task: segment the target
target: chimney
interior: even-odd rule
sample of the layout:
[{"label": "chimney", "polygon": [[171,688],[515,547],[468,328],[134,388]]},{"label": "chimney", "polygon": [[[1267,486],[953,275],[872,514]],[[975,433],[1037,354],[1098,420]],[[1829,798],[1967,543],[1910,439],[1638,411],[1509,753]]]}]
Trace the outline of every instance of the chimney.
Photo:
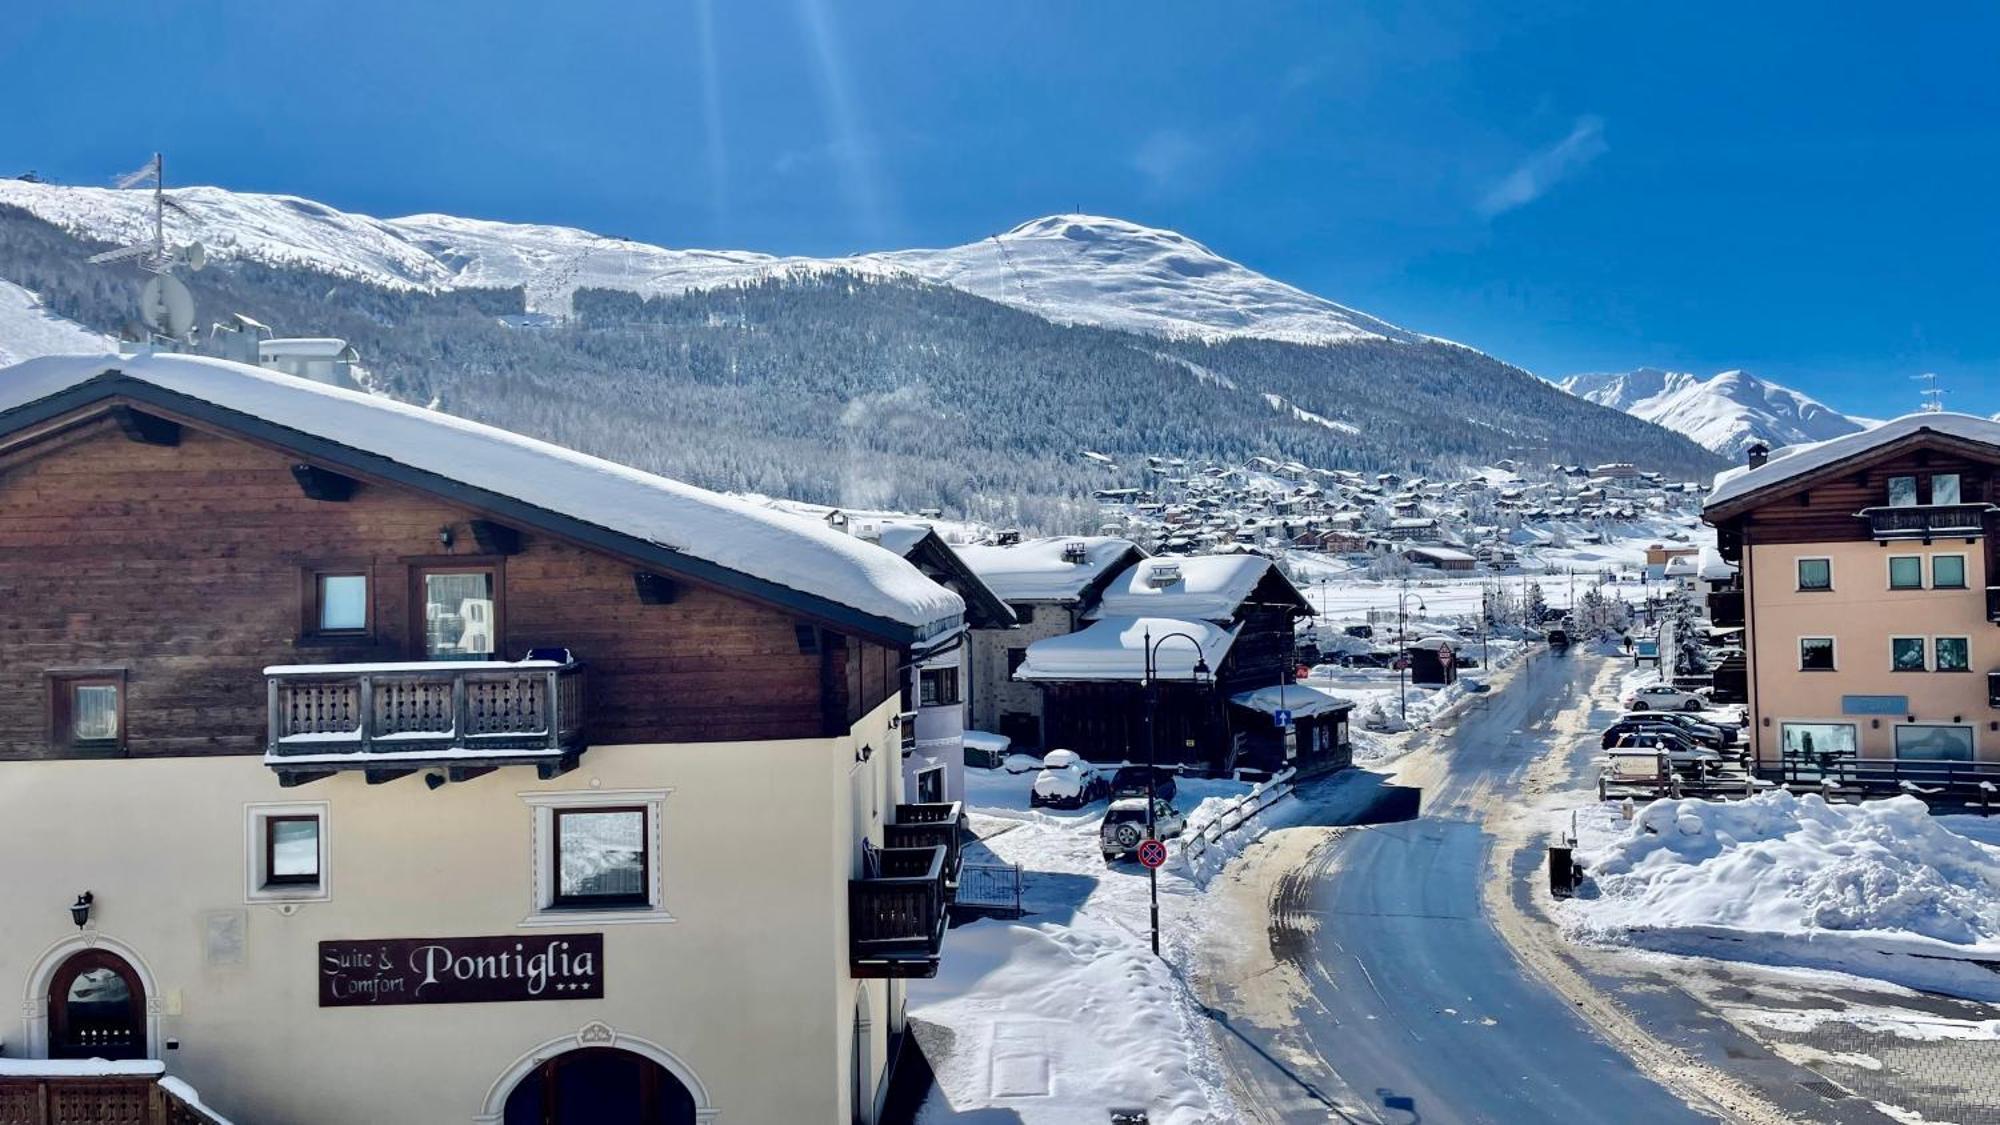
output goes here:
[{"label": "chimney", "polygon": [[1768,461],[1770,451],[1768,445],[1760,441],[1752,444],[1746,449],[1747,464],[1750,469],[1762,468]]}]

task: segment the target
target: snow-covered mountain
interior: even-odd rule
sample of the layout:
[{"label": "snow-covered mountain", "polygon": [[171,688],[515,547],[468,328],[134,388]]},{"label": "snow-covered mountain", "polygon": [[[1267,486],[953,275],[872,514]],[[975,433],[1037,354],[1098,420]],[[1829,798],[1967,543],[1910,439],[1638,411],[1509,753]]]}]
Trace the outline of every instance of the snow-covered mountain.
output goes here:
[{"label": "snow-covered mountain", "polygon": [[1866,429],[1873,422],[1845,415],[1802,393],[1739,370],[1725,371],[1706,379],[1690,373],[1641,368],[1630,372],[1573,375],[1556,383],[1561,389],[1597,404],[1621,410],[1684,435],[1704,447],[1729,457],[1740,455],[1752,442],[1762,441],[1773,447],[1827,439]]},{"label": "snow-covered mountain", "polygon": [[55,354],[108,352],[115,349],[115,340],[51,313],[45,308],[36,294],[0,278],[0,367],[26,359]]},{"label": "snow-covered mountain", "polygon": [[[505,223],[428,214],[385,220],[341,211],[304,198],[196,187],[170,190],[169,237],[175,241],[200,240],[217,261],[244,259],[275,266],[300,266],[397,290],[524,286],[532,311],[563,313],[570,293],[579,288],[624,289],[652,297],[788,274],[841,270],[876,276],[916,276],[1059,321],[1179,338],[1259,338],[1311,344],[1374,339],[1408,343],[1423,337],[1257,273],[1175,232],[1093,215],[1060,215],[1034,220],[998,235],[949,249],[892,251],[839,258],[778,257],[752,252],[672,249],[558,226]],[[0,180],[0,204],[15,205],[79,237],[123,242],[142,240],[151,232],[151,193]]]}]

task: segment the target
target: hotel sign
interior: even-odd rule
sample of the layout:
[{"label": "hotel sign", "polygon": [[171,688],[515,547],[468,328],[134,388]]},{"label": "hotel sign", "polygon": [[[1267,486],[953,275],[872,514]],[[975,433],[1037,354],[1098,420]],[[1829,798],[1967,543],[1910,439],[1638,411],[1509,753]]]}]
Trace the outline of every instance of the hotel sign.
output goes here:
[{"label": "hotel sign", "polygon": [[320,1007],[590,999],[603,998],[604,963],[601,933],[481,937],[410,938],[320,942],[319,946],[318,991]]}]

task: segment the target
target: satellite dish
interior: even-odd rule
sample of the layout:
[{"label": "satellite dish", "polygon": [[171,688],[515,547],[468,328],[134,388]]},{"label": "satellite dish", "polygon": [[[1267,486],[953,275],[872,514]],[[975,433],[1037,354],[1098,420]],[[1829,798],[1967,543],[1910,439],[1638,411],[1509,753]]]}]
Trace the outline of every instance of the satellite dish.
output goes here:
[{"label": "satellite dish", "polygon": [[170,338],[179,339],[185,337],[194,324],[194,304],[192,295],[183,283],[171,275],[161,274],[150,279],[141,290],[140,305],[142,318],[155,331]]},{"label": "satellite dish", "polygon": [[185,249],[185,259],[190,270],[197,272],[204,268],[206,261],[206,251],[204,245],[198,242],[192,242]]}]

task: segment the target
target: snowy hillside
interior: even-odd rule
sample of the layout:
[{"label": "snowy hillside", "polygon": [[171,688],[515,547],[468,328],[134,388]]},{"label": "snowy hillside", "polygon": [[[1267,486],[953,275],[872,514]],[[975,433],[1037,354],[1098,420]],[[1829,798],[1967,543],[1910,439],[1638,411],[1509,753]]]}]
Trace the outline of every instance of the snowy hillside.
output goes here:
[{"label": "snowy hillside", "polygon": [[55,315],[44,308],[35,293],[0,279],[0,366],[7,366],[19,361],[45,355],[69,353],[101,353],[115,350],[116,344],[111,338]]},{"label": "snowy hillside", "polygon": [[1556,385],[1572,394],[1658,424],[1725,456],[1735,457],[1756,440],[1775,446],[1825,440],[1867,428],[1867,421],[1844,415],[1804,394],[1741,371],[1725,371],[1705,380],[1689,373],[1643,368],[1631,372],[1575,375],[1562,380]]},{"label": "snowy hillside", "polygon": [[[1259,274],[1181,235],[1112,218],[1068,214],[1035,220],[996,236],[950,249],[894,251],[834,259],[784,258],[742,251],[676,250],[563,227],[495,222],[429,214],[385,220],[343,212],[303,198],[196,187],[169,191],[178,211],[167,218],[173,241],[201,240],[217,260],[246,259],[269,265],[305,267],[398,290],[525,286],[532,311],[565,313],[568,294],[578,288],[607,288],[658,296],[788,274],[841,269],[874,276],[905,275],[943,284],[1067,324],[1085,324],[1161,336],[1212,339],[1247,337],[1309,343],[1363,340],[1411,341],[1424,338]],[[0,180],[0,198],[80,237],[125,242],[144,238],[150,230],[150,193]]]}]

